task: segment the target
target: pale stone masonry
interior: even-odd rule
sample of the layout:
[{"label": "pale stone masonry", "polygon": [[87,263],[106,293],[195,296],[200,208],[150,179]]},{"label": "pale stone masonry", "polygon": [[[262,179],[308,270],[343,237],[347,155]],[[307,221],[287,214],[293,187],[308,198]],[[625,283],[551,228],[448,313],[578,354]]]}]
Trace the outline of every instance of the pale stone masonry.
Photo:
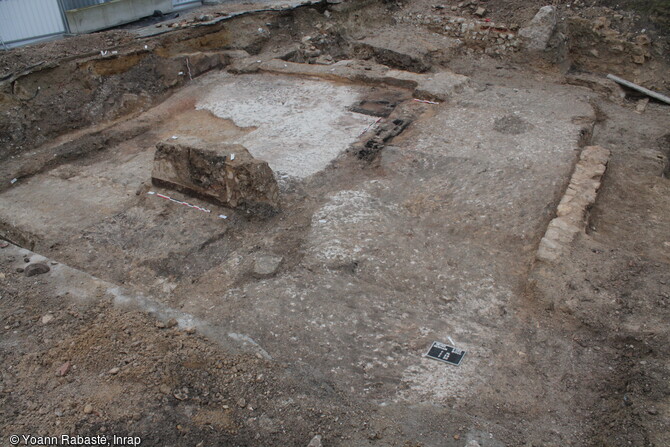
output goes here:
[{"label": "pale stone masonry", "polygon": [[595,201],[610,155],[609,150],[599,146],[588,146],[583,149],[566,191],[557,208],[557,216],[550,222],[546,232],[540,243],[536,256],[538,260],[548,262],[555,261],[569,244],[574,240],[578,233],[585,231],[588,210]]}]

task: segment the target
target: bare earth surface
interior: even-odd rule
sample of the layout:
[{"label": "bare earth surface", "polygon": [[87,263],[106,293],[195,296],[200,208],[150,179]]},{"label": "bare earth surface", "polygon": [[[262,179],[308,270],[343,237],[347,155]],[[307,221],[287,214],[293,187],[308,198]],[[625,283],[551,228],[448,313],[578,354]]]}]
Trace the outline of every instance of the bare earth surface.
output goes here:
[{"label": "bare earth surface", "polygon": [[[127,30],[77,37],[53,59],[82,56],[94,39],[122,39],[126,49],[149,42],[151,55],[81,62],[104,88],[115,89],[129,79],[138,87],[100,105],[108,120],[83,120],[76,130],[19,139],[28,131],[12,129],[12,151],[0,169],[0,445],[9,445],[9,435],[60,436],[125,436],[140,436],[143,445],[160,446],[626,446],[670,446],[670,357],[667,324],[670,317],[670,259],[669,106],[638,97],[602,80],[576,85],[574,78],[605,62],[559,42],[540,55],[515,47],[515,23],[526,24],[542,3],[509,1],[500,3],[350,2],[244,15],[210,35],[198,27],[179,29],[142,41]],[[151,174],[156,142],[196,136],[209,144],[240,143],[274,170],[280,191],[281,212],[262,216],[151,185]],[[584,145],[603,146],[612,152],[594,204],[585,214],[584,227],[556,261],[538,260],[536,252],[567,186]],[[558,10],[567,21],[600,13],[619,24],[619,34],[588,38],[613,47],[645,22],[654,43],[631,74],[663,91],[663,15],[560,2]],[[506,22],[503,38],[454,36],[451,17]],[[22,75],[2,93],[9,110],[30,112],[38,107],[22,91],[43,82],[39,73]],[[11,74],[64,43],[53,42],[0,56]],[[434,340],[468,351],[460,367],[423,356]],[[239,4],[196,9],[173,23],[200,23],[245,8]],[[157,192],[208,210],[190,208],[148,192]],[[162,87],[146,87],[146,66]],[[583,38],[571,28],[563,28],[573,43]]]}]

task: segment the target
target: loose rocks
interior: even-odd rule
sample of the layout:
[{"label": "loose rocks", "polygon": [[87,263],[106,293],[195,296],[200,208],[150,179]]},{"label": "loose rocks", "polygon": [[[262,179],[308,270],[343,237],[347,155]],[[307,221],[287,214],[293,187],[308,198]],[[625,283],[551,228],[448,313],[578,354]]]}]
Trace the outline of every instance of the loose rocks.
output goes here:
[{"label": "loose rocks", "polygon": [[25,276],[30,277],[46,273],[50,271],[50,268],[46,264],[40,263],[34,263],[36,264],[31,264],[24,268],[24,272]]},{"label": "loose rocks", "polygon": [[256,257],[254,264],[254,268],[253,272],[255,276],[260,277],[267,277],[275,274],[277,271],[283,259],[281,256],[263,253]]}]

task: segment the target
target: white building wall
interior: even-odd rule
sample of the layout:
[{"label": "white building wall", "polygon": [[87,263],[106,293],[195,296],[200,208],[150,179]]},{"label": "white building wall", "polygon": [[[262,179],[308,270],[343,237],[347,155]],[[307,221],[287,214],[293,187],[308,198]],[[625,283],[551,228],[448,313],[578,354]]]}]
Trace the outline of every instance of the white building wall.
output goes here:
[{"label": "white building wall", "polygon": [[64,33],[66,29],[63,20],[58,4],[58,0],[0,0],[0,37],[3,43],[9,47],[36,39]]}]

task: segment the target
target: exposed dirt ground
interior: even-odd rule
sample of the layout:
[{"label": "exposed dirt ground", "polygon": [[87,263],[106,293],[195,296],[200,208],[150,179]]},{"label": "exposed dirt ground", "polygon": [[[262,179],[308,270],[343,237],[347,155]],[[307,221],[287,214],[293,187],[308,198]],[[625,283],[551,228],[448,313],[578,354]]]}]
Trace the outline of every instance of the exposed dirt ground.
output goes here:
[{"label": "exposed dirt ground", "polygon": [[[544,4],[539,1],[350,1],[297,6],[272,2],[204,7],[145,28],[114,30],[1,52],[0,184],[0,445],[12,445],[10,435],[57,436],[106,436],[110,445],[131,445],[112,436],[137,437],[150,446],[627,446],[670,446],[670,161],[670,107],[603,79],[610,72],[668,94],[668,11],[664,2],[555,2],[558,22],[543,51],[531,51],[519,32]],[[197,136],[209,144],[239,143],[272,167],[280,189],[281,211],[275,215],[257,215],[151,184],[156,142]],[[606,171],[579,233],[555,261],[540,260],[535,254],[568,184],[583,147],[597,144],[612,151]],[[459,367],[423,356],[434,340],[468,351]],[[157,192],[208,209],[206,213],[148,193]]]}]

